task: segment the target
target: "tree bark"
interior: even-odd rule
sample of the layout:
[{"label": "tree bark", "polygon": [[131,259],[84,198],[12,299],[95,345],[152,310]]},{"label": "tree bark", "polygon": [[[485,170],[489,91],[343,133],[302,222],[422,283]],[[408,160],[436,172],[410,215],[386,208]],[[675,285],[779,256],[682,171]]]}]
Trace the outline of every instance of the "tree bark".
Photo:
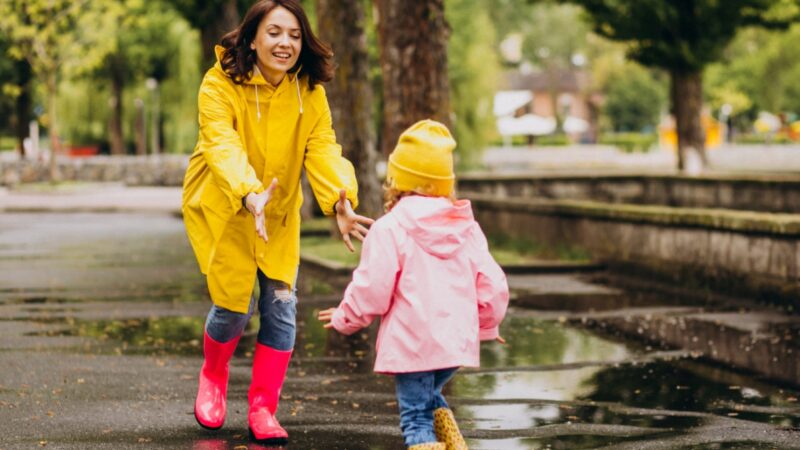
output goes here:
[{"label": "tree bark", "polygon": [[227,0],[222,6],[221,10],[218,15],[213,15],[213,20],[205,23],[200,27],[202,52],[203,56],[203,71],[212,66],[216,60],[214,49],[215,45],[219,43],[223,35],[231,31],[238,26],[241,19],[237,7],[237,0]]},{"label": "tree bark", "polygon": [[144,112],[144,102],[138,98],[134,102],[135,107],[134,132],[134,136],[137,155],[145,155],[147,151],[146,148],[145,121]]},{"label": "tree bark", "polygon": [[450,126],[449,88],[447,66],[447,47],[449,28],[444,16],[444,0],[422,0],[410,2],[403,0],[377,0],[379,16],[379,38],[381,50],[381,67],[383,78],[383,123],[382,150],[385,156],[390,153],[402,131],[417,121],[430,118]]},{"label": "tree bark", "polygon": [[29,135],[29,121],[31,120],[32,92],[32,71],[29,62],[23,59],[16,63],[17,70],[21,91],[15,101],[14,125],[17,142],[17,150],[21,159],[25,157],[24,141]]},{"label": "tree bark", "polygon": [[705,133],[701,122],[702,100],[702,77],[701,72],[684,72],[672,71],[671,76],[670,94],[672,111],[675,118],[677,140],[678,170],[686,170],[687,154],[694,150],[704,166],[708,166],[708,162],[705,150]]},{"label": "tree bark", "polygon": [[123,104],[123,88],[124,82],[120,74],[113,73],[111,82],[112,92],[111,106],[112,110],[110,125],[110,152],[114,155],[121,155],[126,153],[124,144],[122,126]]},{"label": "tree bark", "polygon": [[378,157],[375,147],[372,126],[372,94],[369,79],[369,66],[363,4],[362,0],[317,0],[317,12],[320,37],[331,44],[337,69],[334,79],[326,85],[327,96],[330,104],[334,128],[337,132],[337,140],[342,145],[344,156],[352,162],[355,168],[359,188],[360,212],[370,217],[378,217],[382,212],[382,192],[375,168]]},{"label": "tree bark", "polygon": [[58,128],[57,107],[57,84],[56,69],[52,69],[47,76],[46,86],[47,94],[48,133],[49,133],[51,152],[50,150],[49,173],[51,182],[55,182],[60,181],[60,175],[57,164],[57,157],[62,151]]}]

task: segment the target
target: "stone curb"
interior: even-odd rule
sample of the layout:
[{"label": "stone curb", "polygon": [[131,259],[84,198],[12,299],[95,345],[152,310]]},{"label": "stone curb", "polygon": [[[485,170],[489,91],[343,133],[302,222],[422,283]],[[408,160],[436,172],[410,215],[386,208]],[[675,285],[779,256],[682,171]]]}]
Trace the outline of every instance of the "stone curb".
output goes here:
[{"label": "stone curb", "polygon": [[499,199],[493,196],[482,194],[468,194],[477,208],[488,210],[498,210],[531,213],[541,215],[594,218],[614,221],[713,229],[752,234],[779,235],[785,237],[800,237],[800,214],[763,213],[759,212],[698,208],[682,208],[662,206],[623,204],[576,200],[520,199]]}]

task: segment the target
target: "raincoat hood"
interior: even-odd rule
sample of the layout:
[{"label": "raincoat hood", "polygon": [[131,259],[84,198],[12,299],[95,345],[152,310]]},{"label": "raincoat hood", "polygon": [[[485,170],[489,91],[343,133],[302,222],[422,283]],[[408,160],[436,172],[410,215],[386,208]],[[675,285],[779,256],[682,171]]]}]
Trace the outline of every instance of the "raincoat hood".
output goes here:
[{"label": "raincoat hood", "polygon": [[392,211],[401,227],[405,230],[414,241],[428,253],[441,258],[447,258],[457,253],[469,239],[476,225],[471,207],[471,203],[467,200],[460,200],[453,202],[447,198],[439,197],[409,196],[400,200]]},{"label": "raincoat hood", "polygon": [[[256,65],[254,65],[252,75],[244,80],[242,84],[255,86],[255,94],[257,106],[256,110],[259,121],[261,117],[261,110],[258,92],[258,87],[267,85],[268,83]],[[294,84],[297,96],[300,114],[304,113],[302,98],[298,76],[301,70],[301,67],[294,72],[287,72],[286,75],[276,88],[279,92],[287,84]],[[226,76],[230,78],[229,74],[222,69],[221,62],[225,50],[224,46],[216,45],[214,49],[217,61],[213,67],[221,72]]]}]

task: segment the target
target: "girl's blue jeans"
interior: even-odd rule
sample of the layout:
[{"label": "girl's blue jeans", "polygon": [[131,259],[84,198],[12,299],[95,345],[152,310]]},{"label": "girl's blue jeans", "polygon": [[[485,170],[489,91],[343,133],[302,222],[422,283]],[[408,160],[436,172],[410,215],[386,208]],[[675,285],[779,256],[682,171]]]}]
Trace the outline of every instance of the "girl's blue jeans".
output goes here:
[{"label": "girl's blue jeans", "polygon": [[406,446],[436,441],[434,430],[433,410],[443,407],[447,409],[448,405],[442,394],[442,387],[453,377],[458,367],[429,371],[395,374],[397,399],[400,412],[400,425]]},{"label": "girl's blue jeans", "polygon": [[285,351],[293,349],[295,341],[296,327],[296,307],[297,299],[295,289],[289,290],[285,283],[268,278],[259,269],[257,276],[259,287],[259,294],[257,300],[255,295],[252,296],[248,313],[244,314],[228,310],[214,305],[208,314],[205,326],[206,331],[211,338],[218,342],[225,343],[241,335],[250,318],[254,312],[254,308],[257,301],[260,320],[260,325],[257,340],[260,344],[265,345],[277,350]]}]

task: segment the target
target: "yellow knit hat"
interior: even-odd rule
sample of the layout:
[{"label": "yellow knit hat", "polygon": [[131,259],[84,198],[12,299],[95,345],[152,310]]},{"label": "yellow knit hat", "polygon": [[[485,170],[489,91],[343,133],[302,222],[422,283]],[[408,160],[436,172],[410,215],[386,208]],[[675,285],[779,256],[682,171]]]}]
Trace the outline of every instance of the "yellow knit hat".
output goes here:
[{"label": "yellow knit hat", "polygon": [[395,148],[389,157],[387,172],[387,179],[391,187],[401,191],[411,191],[434,196],[447,196],[452,194],[454,185],[453,153],[456,143],[446,126],[433,120],[428,119],[417,122],[402,133]]}]

